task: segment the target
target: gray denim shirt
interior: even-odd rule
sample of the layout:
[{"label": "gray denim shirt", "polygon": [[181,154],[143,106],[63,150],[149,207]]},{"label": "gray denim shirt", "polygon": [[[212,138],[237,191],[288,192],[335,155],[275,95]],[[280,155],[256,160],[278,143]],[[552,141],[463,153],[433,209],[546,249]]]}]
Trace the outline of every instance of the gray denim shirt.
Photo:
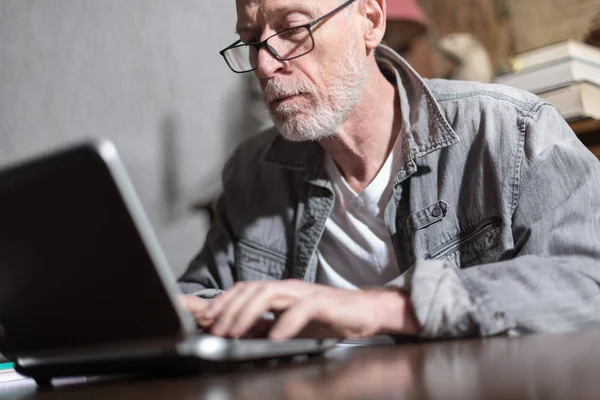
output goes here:
[{"label": "gray denim shirt", "polygon": [[[392,197],[384,212],[402,275],[388,285],[405,290],[410,296],[424,337],[477,335],[486,336],[504,333],[557,332],[600,327],[600,162],[584,147],[553,106],[531,94],[505,86],[441,80],[423,80],[396,53],[382,46],[377,52],[379,66],[398,87],[404,125],[408,134],[404,138],[404,164],[396,171]],[[239,280],[273,280],[295,278],[314,283],[318,266],[316,250],[334,201],[332,183],[323,169],[324,152],[316,142],[288,142],[271,130],[242,144],[225,166],[223,177],[224,191],[217,204],[217,220],[207,236],[205,246],[179,281],[182,291],[210,298]]]}]

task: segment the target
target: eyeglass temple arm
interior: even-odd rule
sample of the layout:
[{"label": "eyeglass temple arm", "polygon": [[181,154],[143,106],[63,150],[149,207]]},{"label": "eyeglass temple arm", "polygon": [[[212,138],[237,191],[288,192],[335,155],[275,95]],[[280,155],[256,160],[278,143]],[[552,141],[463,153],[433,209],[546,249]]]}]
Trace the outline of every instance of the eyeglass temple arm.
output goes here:
[{"label": "eyeglass temple arm", "polygon": [[350,4],[356,0],[349,0],[334,9],[326,14],[311,22],[309,25],[311,27],[330,17],[346,7]]}]

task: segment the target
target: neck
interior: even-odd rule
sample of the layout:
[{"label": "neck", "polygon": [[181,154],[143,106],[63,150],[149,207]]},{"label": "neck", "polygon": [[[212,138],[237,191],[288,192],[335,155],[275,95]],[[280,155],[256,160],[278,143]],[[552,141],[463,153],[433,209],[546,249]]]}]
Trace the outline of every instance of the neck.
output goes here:
[{"label": "neck", "polygon": [[323,140],[319,143],[334,160],[348,184],[355,192],[361,193],[375,177],[385,162],[393,147],[401,127],[401,112],[396,87],[389,82],[381,73],[374,60],[369,64],[370,74],[363,97],[349,119],[345,121],[335,137]]}]

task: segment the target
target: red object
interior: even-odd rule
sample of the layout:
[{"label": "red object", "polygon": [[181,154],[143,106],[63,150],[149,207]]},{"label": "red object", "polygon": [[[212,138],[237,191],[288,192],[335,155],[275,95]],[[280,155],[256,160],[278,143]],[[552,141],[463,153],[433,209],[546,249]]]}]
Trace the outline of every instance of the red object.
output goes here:
[{"label": "red object", "polygon": [[423,10],[417,0],[387,0],[387,20],[400,20],[416,22],[424,26],[428,26],[429,22]]}]

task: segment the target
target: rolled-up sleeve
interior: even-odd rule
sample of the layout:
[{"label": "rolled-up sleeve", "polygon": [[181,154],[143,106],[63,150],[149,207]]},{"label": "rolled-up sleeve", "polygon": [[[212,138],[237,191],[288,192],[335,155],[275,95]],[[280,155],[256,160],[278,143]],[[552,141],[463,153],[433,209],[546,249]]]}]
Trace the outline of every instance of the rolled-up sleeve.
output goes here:
[{"label": "rolled-up sleeve", "polygon": [[420,336],[424,338],[458,337],[475,335],[478,324],[475,320],[475,305],[471,298],[469,293],[459,278],[457,267],[450,262],[438,260],[420,260],[415,265],[399,278],[385,285],[410,293],[410,299],[421,328]]}]

